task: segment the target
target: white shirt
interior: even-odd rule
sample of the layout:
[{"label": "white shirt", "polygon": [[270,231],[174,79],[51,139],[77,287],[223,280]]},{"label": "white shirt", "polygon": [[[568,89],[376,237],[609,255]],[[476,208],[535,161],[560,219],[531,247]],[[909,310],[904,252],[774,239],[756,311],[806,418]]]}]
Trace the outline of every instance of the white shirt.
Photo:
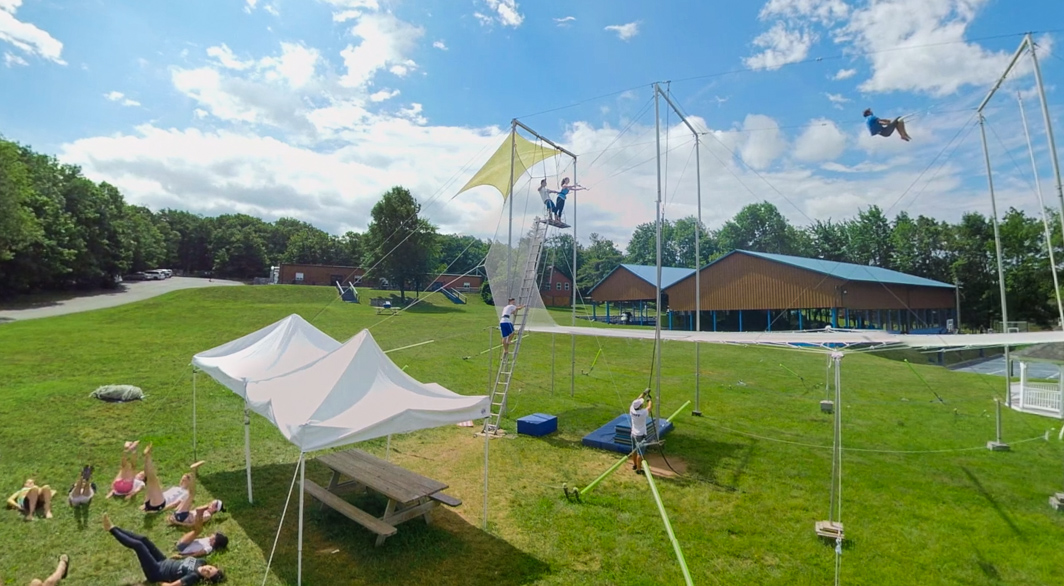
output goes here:
[{"label": "white shirt", "polygon": [[539,194],[544,202],[550,201],[550,191],[547,186],[543,186],[538,189]]},{"label": "white shirt", "polygon": [[192,557],[201,554],[205,555],[210,554],[213,550],[210,544],[210,537],[205,538],[200,538],[193,541],[183,547],[179,547],[179,552],[184,556]]},{"label": "white shirt", "polygon": [[646,429],[648,414],[649,413],[647,409],[630,409],[631,427],[631,435],[636,436],[645,436],[647,432]]},{"label": "white shirt", "polygon": [[163,495],[166,505],[170,505],[185,500],[188,496],[188,492],[185,488],[178,486],[167,488]]},{"label": "white shirt", "polygon": [[513,323],[512,320],[514,313],[518,310],[515,304],[510,304],[505,306],[503,310],[502,315],[500,322],[503,323]]}]

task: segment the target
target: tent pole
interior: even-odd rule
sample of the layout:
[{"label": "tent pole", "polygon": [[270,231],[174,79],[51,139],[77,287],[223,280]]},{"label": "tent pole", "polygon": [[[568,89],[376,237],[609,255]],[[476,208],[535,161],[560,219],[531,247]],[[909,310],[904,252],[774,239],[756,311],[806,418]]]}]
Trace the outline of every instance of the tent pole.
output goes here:
[{"label": "tent pole", "polygon": [[555,339],[556,335],[552,332],[552,349],[551,372],[551,395],[553,396],[554,392],[555,382]]},{"label": "tent pole", "polygon": [[303,533],[304,517],[305,468],[305,452],[301,452],[299,465],[300,469],[299,517],[298,523],[297,586],[301,586],[302,574]]},{"label": "tent pole", "polygon": [[387,435],[386,449],[386,453],[385,458],[386,461],[390,459],[390,446],[391,442],[392,434]]},{"label": "tent pole", "polygon": [[197,405],[196,401],[197,389],[196,390],[197,372],[195,366],[192,367],[192,410],[193,420],[192,424],[193,434],[193,461],[198,461],[197,442]]},{"label": "tent pole", "polygon": [[488,348],[487,352],[489,355],[488,370],[487,393],[490,395],[492,391],[493,358],[492,342],[493,342],[494,327],[489,327],[487,330],[489,335],[488,338]]},{"label": "tent pole", "polygon": [[[483,512],[483,529],[486,533],[488,529],[488,490],[489,456],[489,434],[485,432],[484,434],[484,465]],[[485,423],[485,429],[487,429],[487,423]]]},{"label": "tent pole", "polygon": [[250,441],[250,414],[245,398],[244,419],[245,458],[246,464],[247,486],[249,504],[253,502],[252,479],[251,464]]}]

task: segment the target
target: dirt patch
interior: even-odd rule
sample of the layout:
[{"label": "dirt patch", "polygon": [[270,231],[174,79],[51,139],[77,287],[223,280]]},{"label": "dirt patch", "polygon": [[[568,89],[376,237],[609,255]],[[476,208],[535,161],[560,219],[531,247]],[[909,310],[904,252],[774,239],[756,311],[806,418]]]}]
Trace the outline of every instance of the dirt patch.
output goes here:
[{"label": "dirt patch", "polygon": [[652,474],[656,477],[661,478],[677,478],[686,474],[687,470],[687,464],[683,459],[678,456],[670,456],[667,460],[659,453],[648,453],[645,458],[651,469]]}]

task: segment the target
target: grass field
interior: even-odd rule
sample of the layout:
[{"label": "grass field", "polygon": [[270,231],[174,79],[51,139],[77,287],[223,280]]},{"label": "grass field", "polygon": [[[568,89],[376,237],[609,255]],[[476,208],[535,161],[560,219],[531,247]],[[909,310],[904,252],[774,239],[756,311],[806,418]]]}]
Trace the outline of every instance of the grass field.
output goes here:
[{"label": "grass field", "polygon": [[[327,303],[336,293],[327,288],[273,286],[187,290],[108,310],[0,325],[0,479],[8,496],[28,475],[59,489],[54,519],[25,523],[11,510],[0,516],[0,584],[21,584],[50,573],[60,552],[72,557],[69,585],[137,584],[142,579],[135,558],[102,530],[99,517],[107,511],[118,525],[149,535],[161,546],[170,548],[180,533],[128,503],[95,498],[87,519],[77,519],[62,498],[83,463],[95,464],[101,489],[113,477],[123,439],[152,440],[163,483],[174,483],[191,461],[191,356],[297,312],[340,341],[367,327],[385,350],[434,339],[433,343],[389,354],[413,376],[465,394],[484,394],[489,378],[487,347],[494,314],[476,298],[467,306],[452,305],[437,294],[400,316],[386,319],[365,305]],[[448,427],[392,438],[391,460],[447,483],[464,505],[438,513],[435,525],[407,522],[382,548],[374,548],[371,534],[337,514],[308,506],[304,552],[305,585],[470,584],[678,584],[681,575],[645,480],[624,466],[579,504],[565,501],[560,485],[585,485],[616,460],[615,454],[583,448],[579,438],[622,412],[648,382],[652,343],[632,340],[577,339],[575,390],[570,396],[570,338],[557,338],[552,382],[552,338],[534,333],[525,340],[510,397],[510,417],[545,411],[559,416],[559,432],[544,438],[515,437],[491,442],[490,531],[481,531],[483,443],[468,428]],[[1004,413],[1005,440],[1013,443],[1012,453],[991,453],[982,446],[994,435],[993,396],[1003,395],[1002,379],[915,366],[945,402],[939,402],[905,364],[872,355],[850,354],[843,361],[843,443],[849,447],[843,462],[842,517],[848,534],[841,561],[842,584],[1057,584],[1061,573],[1064,518],[1047,507],[1047,496],[1062,488],[1064,453],[1054,431],[1047,442],[1040,437],[1060,422],[1012,412]],[[831,419],[818,411],[825,383],[825,355],[785,349],[702,346],[701,419],[682,412],[666,444],[666,455],[689,466],[685,478],[657,482],[696,584],[831,584],[834,578],[835,551],[814,536],[813,523],[828,516]],[[264,571],[299,453],[262,419],[254,416],[251,426],[255,505],[245,502],[241,400],[202,375],[198,381],[201,495],[225,499],[230,510],[215,526],[231,536],[230,550],[213,556],[235,585],[296,583],[296,531],[292,506],[268,577]],[[663,350],[663,416],[694,397],[694,346],[667,342]],[[115,405],[87,398],[95,386],[114,383],[139,385],[150,395],[145,402]],[[311,460],[306,474],[320,483],[328,479],[324,467]],[[361,446],[383,456],[384,439]],[[361,506],[383,508],[383,502],[362,501]]]}]

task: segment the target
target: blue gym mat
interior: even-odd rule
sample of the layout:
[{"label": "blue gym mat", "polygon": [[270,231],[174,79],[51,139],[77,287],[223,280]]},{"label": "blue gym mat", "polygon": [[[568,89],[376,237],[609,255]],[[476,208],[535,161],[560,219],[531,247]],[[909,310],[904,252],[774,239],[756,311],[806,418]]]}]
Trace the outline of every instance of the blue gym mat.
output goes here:
[{"label": "blue gym mat", "polygon": [[[606,424],[585,436],[582,440],[582,444],[589,447],[608,450],[628,454],[632,449],[630,434],[630,419],[628,414],[622,414]],[[652,421],[656,421],[659,436],[663,437],[673,430],[674,425],[662,418],[655,420],[648,420],[648,428],[650,427]],[[651,430],[648,429],[648,435],[652,435]]]}]

